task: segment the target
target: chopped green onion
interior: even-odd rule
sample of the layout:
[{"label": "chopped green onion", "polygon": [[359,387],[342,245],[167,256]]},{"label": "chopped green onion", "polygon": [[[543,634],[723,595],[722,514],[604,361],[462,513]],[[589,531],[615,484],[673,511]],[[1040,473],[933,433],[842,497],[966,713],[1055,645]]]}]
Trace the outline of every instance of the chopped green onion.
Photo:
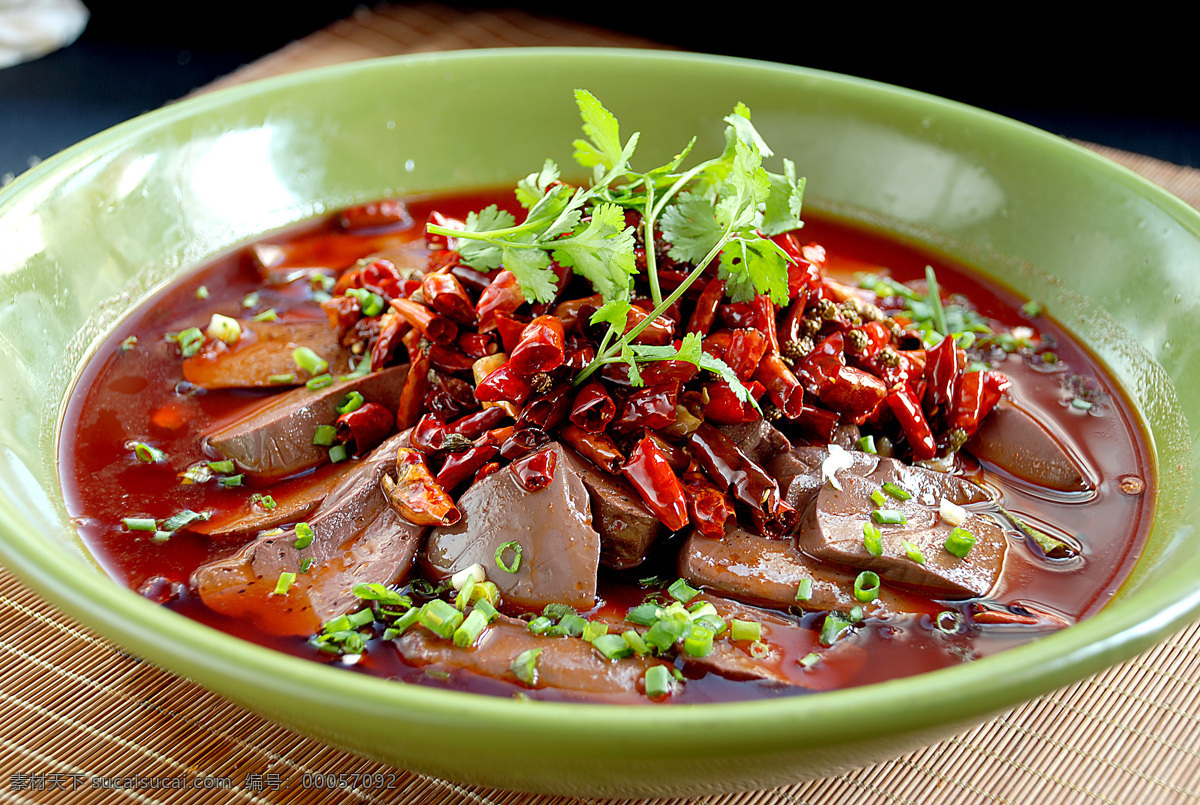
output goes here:
[{"label": "chopped green onion", "polygon": [[293,360],[298,367],[306,372],[311,376],[320,375],[327,372],[328,368],[328,362],[308,347],[301,346],[293,350]]},{"label": "chopped green onion", "polygon": [[882,486],[882,490],[889,495],[900,500],[911,500],[912,494],[892,482],[885,482]]},{"label": "chopped green onion", "polygon": [[345,295],[357,299],[359,302],[362,315],[369,317],[376,316],[383,312],[386,303],[382,297],[364,288],[352,288],[346,290]]},{"label": "chopped green onion", "polygon": [[925,269],[928,291],[928,301],[932,309],[932,317],[935,330],[943,336],[950,334],[940,296],[940,289],[933,267],[928,265]]},{"label": "chopped green onion", "polygon": [[152,446],[142,442],[138,442],[133,445],[134,452],[139,461],[146,463],[157,463],[163,461],[166,457],[165,452]]},{"label": "chopped green onion", "polygon": [[562,617],[558,624],[551,629],[551,633],[572,637],[581,637],[588,623],[588,621],[574,612],[570,612]]},{"label": "chopped green onion", "polygon": [[413,625],[419,622],[421,609],[413,606],[393,622],[388,631],[385,631],[385,638],[389,633],[393,633],[391,639],[404,633]]},{"label": "chopped green onion", "polygon": [[268,308],[266,310],[256,314],[252,317],[252,321],[257,322],[272,322],[277,320],[278,314],[274,308]]},{"label": "chopped green onion", "polygon": [[731,620],[730,629],[730,639],[737,641],[739,640],[758,641],[762,639],[762,625],[758,622],[741,620],[736,618]]},{"label": "chopped green onion", "polygon": [[194,295],[196,299],[201,300],[207,299],[209,296],[209,292],[206,286],[201,285],[196,288]]},{"label": "chopped green onion", "polygon": [[860,438],[857,443],[860,451],[870,454],[878,454],[873,435],[868,435]]},{"label": "chopped green onion", "polygon": [[810,652],[798,661],[799,664],[803,669],[808,670],[820,660],[820,655],[815,652]]},{"label": "chopped green onion", "polygon": [[259,298],[259,293],[255,291],[246,294],[243,298],[242,303],[242,307],[248,309],[253,307],[258,304]]},{"label": "chopped green onion", "polygon": [[270,494],[253,493],[250,500],[252,506],[257,505],[267,511],[275,510],[277,503]]},{"label": "chopped green onion", "polygon": [[499,615],[498,610],[486,599],[480,599],[475,602],[473,612],[478,612],[482,613],[488,623],[493,622]]},{"label": "chopped green onion", "polygon": [[244,478],[244,474],[238,474],[223,477],[219,479],[218,483],[224,487],[239,487],[242,485]]},{"label": "chopped green onion", "polygon": [[154,531],[157,526],[156,520],[152,518],[144,518],[128,517],[123,519],[122,522],[126,529],[133,531]]},{"label": "chopped green onion", "polygon": [[314,429],[314,433],[312,439],[312,444],[318,446],[324,446],[328,447],[335,444],[337,432],[337,428],[332,425],[319,425]]},{"label": "chopped green onion", "polygon": [[917,545],[907,540],[902,540],[902,546],[905,550],[907,557],[918,564],[925,564],[925,558]]},{"label": "chopped green onion", "polygon": [[536,662],[543,649],[535,648],[521,652],[513,661],[510,666],[510,671],[522,682],[526,685],[532,687],[536,685],[538,677]]},{"label": "chopped green onion", "polygon": [[232,460],[222,460],[218,461],[212,461],[206,462],[206,466],[212,471],[219,474],[229,475],[236,473],[236,466]]},{"label": "chopped green onion", "polygon": [[302,574],[307,574],[311,569],[316,561],[314,557],[309,556],[303,558],[299,565],[299,569]]},{"label": "chopped green onion", "polygon": [[554,622],[549,618],[543,615],[533,618],[529,623],[527,628],[532,634],[541,635],[546,633],[554,626]]},{"label": "chopped green onion", "polygon": [[656,604],[652,602],[645,602],[628,611],[625,619],[632,623],[645,626],[650,626],[654,624],[660,616],[660,607]]},{"label": "chopped green onion", "polygon": [[[495,560],[498,566],[507,573],[516,573],[520,568],[522,556],[522,547],[517,541],[507,541],[499,546],[495,552]],[[506,563],[504,556],[510,552],[513,554],[513,559]]]},{"label": "chopped green onion", "polygon": [[333,381],[332,375],[328,373],[322,373],[310,378],[305,383],[306,388],[310,390],[318,390],[332,385]]},{"label": "chopped green onion", "polygon": [[1022,305],[1021,309],[1023,314],[1031,318],[1035,318],[1041,315],[1044,311],[1043,306],[1038,302],[1031,300]]},{"label": "chopped green onion", "polygon": [[622,635],[614,634],[602,634],[592,641],[592,646],[609,661],[631,656],[635,651]]},{"label": "chopped green onion", "polygon": [[608,634],[608,627],[606,623],[595,621],[589,621],[585,627],[581,636],[584,641],[591,643],[600,637]]},{"label": "chopped green onion", "polygon": [[433,599],[422,606],[420,610],[419,622],[433,633],[445,639],[451,639],[455,631],[463,621],[464,616],[458,609],[442,599]]},{"label": "chopped green onion", "polygon": [[456,628],[453,634],[453,640],[456,646],[465,648],[474,644],[488,624],[488,619],[482,611],[475,609],[468,614],[462,624]]},{"label": "chopped green onion", "polygon": [[947,551],[958,558],[965,558],[976,543],[976,537],[969,531],[960,527],[955,527],[951,532],[950,536],[946,539],[944,546]]},{"label": "chopped green onion", "polygon": [[660,653],[669,651],[674,644],[681,638],[690,624],[685,621],[680,621],[668,618],[656,621],[644,635],[644,640],[649,644],[655,647]]},{"label": "chopped green onion", "polygon": [[194,356],[199,351],[203,344],[204,335],[198,327],[192,327],[186,329],[175,335],[167,337],[176,342],[179,346],[181,354],[185,358]]},{"label": "chopped green onion", "polygon": [[881,524],[902,525],[907,523],[906,516],[903,511],[886,509],[877,509],[872,511],[871,515],[872,519],[875,523]]},{"label": "chopped green onion", "polygon": [[339,415],[347,414],[357,410],[363,406],[365,402],[363,395],[357,391],[351,391],[337,404],[336,410]]},{"label": "chopped green onion", "polygon": [[803,578],[798,585],[795,600],[799,602],[807,601],[811,600],[813,591],[813,580],[810,578]]},{"label": "chopped green onion", "polygon": [[328,455],[330,462],[335,464],[347,460],[349,456],[348,448],[343,444],[335,444],[329,448]]},{"label": "chopped green onion", "polygon": [[206,334],[229,345],[235,343],[241,338],[241,325],[237,320],[220,314],[214,313],[206,330]]},{"label": "chopped green onion", "polygon": [[278,580],[274,589],[271,595],[286,595],[295,581],[296,577],[295,573],[285,571],[280,573]]},{"label": "chopped green onion", "polygon": [[671,584],[668,589],[669,594],[684,604],[691,600],[701,592],[689,585],[684,579],[680,578]]},{"label": "chopped green onion", "polygon": [[852,621],[837,612],[828,612],[824,620],[819,638],[820,643],[825,646],[830,646],[848,632],[852,626]]},{"label": "chopped green onion", "polygon": [[877,557],[882,555],[882,532],[875,526],[869,523],[863,523],[864,543],[864,547],[871,555]]},{"label": "chopped green onion", "polygon": [[760,641],[754,641],[748,648],[751,657],[755,659],[762,660],[768,658],[770,654],[770,650],[768,645]]},{"label": "chopped green onion", "polygon": [[880,507],[884,506],[887,501],[881,489],[875,489],[870,493],[869,497],[871,501],[875,506]]},{"label": "chopped green onion", "polygon": [[686,653],[694,657],[705,657],[713,651],[713,631],[703,626],[695,625],[688,636],[684,640],[683,646]]},{"label": "chopped green onion", "polygon": [[650,698],[662,698],[670,694],[674,683],[672,675],[666,665],[654,665],[646,671],[644,680],[646,695]]},{"label": "chopped green onion", "polygon": [[880,589],[880,577],[875,573],[871,571],[863,571],[856,578],[853,586],[855,599],[865,604],[874,600],[878,597]]},{"label": "chopped green onion", "polygon": [[121,352],[128,352],[137,346],[138,342],[137,336],[131,335],[122,340],[119,348]]},{"label": "chopped green onion", "polygon": [[196,512],[189,509],[184,510],[162,521],[160,527],[164,530],[173,532],[195,521],[204,521],[209,519],[211,514],[207,512]]},{"label": "chopped green onion", "polygon": [[351,628],[360,628],[369,624],[373,623],[375,619],[373,611],[369,608],[365,608],[346,616]]},{"label": "chopped green onion", "polygon": [[291,373],[287,373],[283,374],[273,374],[268,376],[268,383],[272,385],[283,385],[294,384],[297,379],[295,374]]},{"label": "chopped green onion", "polygon": [[634,653],[640,656],[644,656],[650,653],[651,649],[642,637],[636,630],[631,629],[624,632],[621,636]]},{"label": "chopped green onion", "polygon": [[295,527],[295,532],[297,537],[292,546],[297,550],[302,550],[310,545],[313,541],[315,537],[315,530],[306,522],[299,522]]}]

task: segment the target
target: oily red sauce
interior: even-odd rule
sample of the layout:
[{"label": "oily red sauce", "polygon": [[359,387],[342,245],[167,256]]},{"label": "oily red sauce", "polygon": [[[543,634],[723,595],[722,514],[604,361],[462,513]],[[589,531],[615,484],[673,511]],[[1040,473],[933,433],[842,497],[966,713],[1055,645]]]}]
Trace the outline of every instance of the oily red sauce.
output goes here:
[{"label": "oily red sauce", "polygon": [[[122,527],[122,518],[133,516],[163,518],[184,509],[217,510],[246,506],[255,487],[222,489],[180,482],[180,472],[205,459],[199,437],[262,398],[263,391],[203,391],[183,382],[177,350],[163,335],[206,325],[213,313],[240,309],[247,293],[259,293],[257,310],[273,307],[280,316],[325,318],[305,282],[266,287],[244,249],[191,273],[150,299],[118,325],[82,373],[65,411],[59,450],[61,482],[77,530],[99,563],[115,580],[191,618],[248,640],[319,662],[345,662],[311,647],[305,639],[267,634],[209,611],[187,587],[196,567],[236,551],[241,546],[179,531],[161,544]],[[1058,358],[1053,364],[1012,354],[995,365],[1013,381],[1012,395],[1076,454],[1095,477],[1095,493],[1083,498],[1040,490],[977,465],[967,467],[975,479],[1001,492],[1010,512],[1080,549],[1075,558],[1052,562],[1014,544],[996,600],[1006,605],[1026,603],[1071,623],[1104,607],[1133,565],[1150,525],[1154,492],[1149,445],[1126,398],[1088,351],[1046,317],[1038,317],[1035,326]],[[987,655],[1046,633],[1036,628],[1006,626],[938,629],[937,614],[956,606],[927,601],[921,623],[908,629],[870,621],[856,635],[854,646],[805,671],[796,661],[815,649],[820,613],[809,613],[782,642],[788,674],[802,685],[785,693],[860,685],[940,668]],[[944,290],[966,296],[980,313],[1011,326],[1030,326],[1019,297],[954,265],[878,234],[808,215],[803,238],[823,244],[830,276],[886,270],[900,282],[924,277],[926,265],[932,265]],[[430,673],[406,665],[391,648],[373,639],[360,659],[346,665],[355,671],[424,684],[498,695],[528,694],[549,700],[572,696],[552,689],[531,691],[466,672]],[[644,566],[623,574],[602,570],[599,608],[588,616],[638,604],[649,591],[639,581],[656,574],[673,581],[675,540],[667,540]],[[311,243],[313,264],[342,268],[377,249],[375,237],[340,235],[337,243],[312,238],[335,230],[332,219],[266,238],[273,244]],[[780,695],[779,688],[709,676],[689,680],[674,701],[703,702]],[[410,201],[413,222],[423,222],[433,209],[458,218],[494,202],[512,208],[510,193],[486,193]],[[128,443],[148,441],[165,452],[170,468],[137,462]],[[1071,405],[1082,394],[1092,405],[1085,409]],[[421,224],[414,223],[409,234],[419,241]],[[633,691],[628,701],[647,701]],[[201,285],[208,297],[196,298]]]}]

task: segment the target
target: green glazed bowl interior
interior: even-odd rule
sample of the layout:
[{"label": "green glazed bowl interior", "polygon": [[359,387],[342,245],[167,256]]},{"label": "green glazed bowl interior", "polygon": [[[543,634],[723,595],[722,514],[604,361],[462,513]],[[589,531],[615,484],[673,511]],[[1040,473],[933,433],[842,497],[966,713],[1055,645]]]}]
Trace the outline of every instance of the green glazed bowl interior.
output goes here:
[{"label": "green glazed bowl interior", "polygon": [[[59,608],[139,655],[303,733],[396,765],[467,783],[580,795],[682,795],[759,788],[838,772],[913,749],[1140,652],[1192,618],[1200,605],[1200,554],[1187,545],[1198,517],[1191,421],[1200,421],[1200,213],[1132,174],[1058,138],[970,108],[878,84],[772,64],[648,51],[526,49],[440,54],[367,62],[278,78],[181,102],[107,131],[43,163],[0,190],[0,358],[0,559]],[[777,154],[791,158],[808,180],[806,204],[885,229],[956,258],[1043,302],[1102,358],[1128,391],[1150,434],[1161,480],[1155,523],[1144,557],[1108,608],[1077,626],[978,662],[880,685],[780,700],[710,705],[621,707],[512,701],[386,682],[272,652],[182,618],[111,582],[84,552],[67,517],[58,482],[55,428],[74,378],[93,345],[138,298],[185,270],[258,235],[354,202],[386,196],[508,184],[538,168],[547,155],[568,166],[579,123],[571,92],[587,87],[617,115],[626,135],[641,130],[638,164],[661,164],[697,133],[697,154],[720,149],[723,116],[742,100]]]}]

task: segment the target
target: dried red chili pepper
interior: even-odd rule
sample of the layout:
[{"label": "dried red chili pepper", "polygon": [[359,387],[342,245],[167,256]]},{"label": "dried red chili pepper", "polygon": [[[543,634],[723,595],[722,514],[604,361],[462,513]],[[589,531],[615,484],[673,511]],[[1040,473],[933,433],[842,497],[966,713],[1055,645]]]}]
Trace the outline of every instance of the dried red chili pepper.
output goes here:
[{"label": "dried red chili pepper", "polygon": [[505,459],[514,460],[541,448],[550,442],[550,437],[544,430],[534,427],[520,429],[514,428],[508,438],[504,440],[500,447],[500,455]]},{"label": "dried red chili pepper", "polygon": [[475,397],[481,402],[498,402],[505,401],[520,405],[526,401],[533,391],[529,378],[521,373],[514,371],[511,361],[506,362],[486,376],[475,388]]},{"label": "dried red chili pepper", "polygon": [[835,332],[820,341],[809,354],[795,363],[795,374],[809,392],[819,397],[830,386],[836,382],[842,368],[846,365],[844,339],[842,332]]},{"label": "dried red chili pepper", "polygon": [[507,270],[500,270],[490,284],[480,295],[475,307],[479,332],[489,332],[497,328],[496,316],[499,313],[513,313],[526,301],[521,291],[516,276]]},{"label": "dried red chili pepper", "polygon": [[495,459],[499,454],[501,441],[493,431],[489,431],[478,438],[473,446],[464,451],[448,455],[437,475],[437,483],[446,490],[452,490],[474,477],[483,465]]},{"label": "dried red chili pepper", "polygon": [[769,520],[791,520],[795,512],[781,500],[778,484],[764,469],[744,454],[734,442],[707,422],[697,428],[688,441],[693,456],[712,482],[719,488],[731,491],[734,497],[753,509],[763,511]]},{"label": "dried red chili pepper", "polygon": [[394,310],[431,342],[442,344],[448,344],[454,342],[458,333],[458,327],[453,321],[423,305],[406,298],[391,299],[390,304]]},{"label": "dried red chili pepper", "polygon": [[457,339],[458,348],[465,354],[477,359],[499,352],[499,346],[492,335],[468,331],[460,333]]},{"label": "dried red chili pepper", "polygon": [[[703,408],[704,418],[717,424],[735,424],[752,421],[761,418],[759,413],[751,402],[744,402],[737,396],[728,382],[723,380],[714,380],[706,383],[701,387],[708,399]],[[745,386],[750,392],[753,399],[758,400],[766,391],[760,382],[752,381]]]},{"label": "dried red chili pepper", "polygon": [[729,344],[724,361],[744,383],[755,374],[761,360],[770,348],[770,342],[768,337],[758,330],[754,329],[740,329],[732,332]]},{"label": "dried red chili pepper", "polygon": [[465,221],[447,216],[437,211],[432,211],[428,217],[424,235],[426,245],[432,249],[451,249],[450,239],[447,235],[435,234],[428,231],[428,225],[431,224],[448,229],[465,230]]},{"label": "dried red chili pepper", "polygon": [[756,327],[758,319],[758,313],[750,302],[726,302],[718,306],[717,313],[717,318],[723,327],[730,329],[743,329]]},{"label": "dried red chili pepper", "polygon": [[637,444],[621,471],[625,478],[632,484],[648,507],[670,531],[678,531],[688,524],[687,502],[682,484],[664,457],[650,438],[644,437]]},{"label": "dried red chili pepper", "polygon": [[417,525],[436,526],[450,526],[461,520],[461,514],[443,486],[433,478],[426,464],[422,452],[404,447],[398,449],[397,464],[398,477],[394,482],[390,475],[384,475],[382,487],[390,506],[404,519]]},{"label": "dried red chili pepper", "polygon": [[477,296],[483,292],[492,282],[492,276],[456,261],[449,269],[451,273],[462,285],[467,291]]},{"label": "dried red chili pepper", "polygon": [[540,372],[549,372],[557,368],[563,363],[565,350],[563,323],[552,315],[544,315],[536,318],[523,328],[520,340],[510,354],[508,364],[519,374],[530,375]]},{"label": "dried red chili pepper", "polygon": [[424,414],[418,421],[410,433],[408,439],[409,446],[426,454],[438,453],[442,450],[446,432],[446,423],[438,417],[432,414]]},{"label": "dried red chili pepper", "polygon": [[616,415],[616,405],[606,388],[598,382],[590,382],[582,387],[575,397],[569,418],[572,423],[588,432],[597,433],[604,431]]},{"label": "dried red chili pepper", "polygon": [[481,467],[477,471],[473,479],[473,484],[478,482],[498,471],[501,467],[500,463],[496,461],[491,461],[486,463]]},{"label": "dried red chili pepper", "polygon": [[953,337],[945,337],[935,346],[926,348],[925,383],[923,407],[931,423],[945,421],[956,398],[959,369],[958,350]]},{"label": "dried red chili pepper", "polygon": [[577,452],[599,467],[613,474],[618,474],[627,459],[610,437],[603,433],[591,433],[571,424],[565,424],[559,430],[558,437]]},{"label": "dried red chili pepper", "polygon": [[698,299],[686,329],[687,333],[698,333],[702,336],[707,335],[711,329],[715,320],[718,305],[724,297],[726,289],[726,283],[721,278],[714,278],[706,284]]},{"label": "dried red chili pepper", "polygon": [[853,366],[841,366],[836,379],[820,396],[820,401],[831,409],[847,416],[860,425],[882,402],[889,392],[888,385],[871,373]]},{"label": "dried red chili pepper", "polygon": [[790,420],[801,432],[820,443],[828,443],[832,441],[835,432],[841,421],[841,416],[837,413],[821,407],[805,404],[797,415]]},{"label": "dried red chili pepper", "polygon": [[517,421],[517,429],[533,426],[548,432],[552,431],[568,418],[574,391],[570,383],[561,383],[544,394],[532,397],[524,404]]},{"label": "dried red chili pepper", "polygon": [[761,361],[753,379],[764,387],[772,402],[790,419],[799,415],[804,405],[805,390],[797,377],[778,354],[767,354]]},{"label": "dried red chili pepper", "polygon": [[956,401],[947,426],[953,429],[961,429],[968,437],[974,433],[983,419],[998,403],[1003,393],[1011,384],[1008,378],[1000,372],[985,370],[987,371],[965,373],[962,377],[957,390]]},{"label": "dried red chili pepper", "polygon": [[488,407],[460,418],[445,426],[447,433],[453,433],[474,440],[487,431],[495,429],[509,415],[503,407]]},{"label": "dried red chili pepper", "polygon": [[902,386],[895,389],[885,398],[888,405],[899,422],[909,444],[915,459],[922,460],[933,458],[937,453],[937,446],[928,423],[924,416],[917,398],[910,388]]},{"label": "dried red chili pepper", "polygon": [[733,504],[729,497],[714,485],[699,470],[685,473],[682,480],[686,495],[690,522],[701,535],[713,539],[723,538],[726,522],[736,514]]},{"label": "dried red chili pepper", "polygon": [[342,415],[336,420],[337,440],[351,448],[351,453],[355,455],[363,455],[382,442],[392,430],[395,420],[391,412],[383,405],[373,402],[367,402],[354,411]]},{"label": "dried red chili pepper", "polygon": [[419,350],[410,350],[410,367],[403,386],[397,408],[396,424],[399,430],[406,430],[414,425],[421,415],[430,386],[428,378],[429,371],[428,358]]},{"label": "dried red chili pepper", "polygon": [[440,344],[433,344],[428,351],[429,362],[432,368],[440,372],[455,374],[471,372],[476,359],[464,354],[451,346]]},{"label": "dried red chili pepper", "polygon": [[397,346],[403,336],[410,328],[406,321],[389,309],[380,317],[378,331],[370,351],[370,364],[372,371],[376,371],[391,362]]},{"label": "dried red chili pepper", "polygon": [[460,325],[471,326],[475,324],[476,317],[474,304],[461,284],[455,276],[447,271],[426,274],[421,283],[421,292],[426,304],[434,310]]},{"label": "dried red chili pepper", "polygon": [[527,491],[533,493],[545,488],[553,481],[557,460],[557,453],[553,450],[541,450],[524,456],[513,461],[511,468],[518,483]]},{"label": "dried red chili pepper", "polygon": [[804,289],[815,289],[821,280],[820,268],[807,258],[814,256],[813,247],[820,250],[820,260],[824,260],[824,250],[815,244],[802,247],[793,233],[787,232],[770,238],[776,245],[780,246],[790,259],[788,267],[788,282],[789,298],[794,299]]},{"label": "dried red chili pepper", "polygon": [[766,338],[768,352],[777,353],[781,350],[778,338],[774,304],[768,294],[761,294],[754,297],[751,304],[756,313],[755,328]]},{"label": "dried red chili pepper", "polygon": [[643,388],[633,393],[621,403],[618,414],[612,421],[609,426],[614,434],[626,434],[641,428],[652,430],[667,427],[675,421],[679,386],[675,383]]},{"label": "dried red chili pepper", "polygon": [[476,398],[474,387],[466,381],[456,377],[430,370],[429,375],[431,390],[426,399],[426,408],[450,422],[480,408],[479,402]]}]

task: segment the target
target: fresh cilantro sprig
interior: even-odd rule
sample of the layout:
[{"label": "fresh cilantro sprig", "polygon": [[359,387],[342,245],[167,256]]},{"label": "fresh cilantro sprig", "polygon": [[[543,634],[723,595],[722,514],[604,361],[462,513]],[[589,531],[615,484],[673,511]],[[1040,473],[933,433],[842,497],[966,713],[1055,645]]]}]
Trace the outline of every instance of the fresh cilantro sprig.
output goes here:
[{"label": "fresh cilantro sprig", "polygon": [[[680,347],[650,348],[634,343],[641,332],[675,303],[714,261],[735,302],[767,293],[776,305],[787,305],[787,255],[770,237],[800,227],[804,179],[797,179],[794,164],[785,159],[783,174],[768,173],[761,162],[773,153],[751,122],[749,108],[739,103],[727,118],[723,153],[680,173],[696,139],[665,164],[641,173],[630,166],[641,134],[635,133],[623,142],[617,119],[590,92],[575,90],[585,137],[573,141],[575,162],[591,172],[591,185],[576,188],[561,182],[559,167],[551,160],[519,182],[515,198],[528,211],[524,222],[518,225],[512,215],[493,206],[468,216],[464,231],[430,225],[429,232],[456,238],[460,255],[467,264],[486,272],[502,266],[514,274],[526,299],[539,302],[552,301],[557,285],[554,261],[587,279],[605,302],[592,321],[610,324],[594,359],[574,380],[578,385],[606,363],[627,362],[633,382],[639,379],[638,363],[664,359],[687,360],[727,380],[740,398],[754,402],[728,366],[699,349],[699,338],[685,338]],[[634,230],[625,225],[625,210],[640,212],[643,239],[651,245],[658,233],[668,244],[671,258],[693,266],[684,280],[664,299],[660,289],[655,248],[646,248],[646,277],[654,309],[637,325],[625,333],[636,271]]]}]

